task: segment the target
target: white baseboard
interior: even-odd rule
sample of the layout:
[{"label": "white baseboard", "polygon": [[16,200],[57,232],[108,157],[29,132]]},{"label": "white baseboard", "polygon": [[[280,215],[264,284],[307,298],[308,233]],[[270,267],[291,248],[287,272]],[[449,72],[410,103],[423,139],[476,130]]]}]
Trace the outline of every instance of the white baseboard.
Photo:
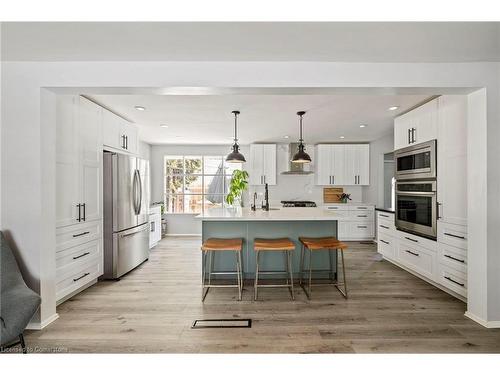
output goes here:
[{"label": "white baseboard", "polygon": [[59,315],[56,313],[53,315],[41,322],[30,322],[26,328],[28,330],[40,330],[44,328],[59,318]]},{"label": "white baseboard", "polygon": [[463,315],[483,326],[487,328],[500,328],[500,321],[487,321],[481,318],[480,318],[473,314],[468,311],[466,311]]}]

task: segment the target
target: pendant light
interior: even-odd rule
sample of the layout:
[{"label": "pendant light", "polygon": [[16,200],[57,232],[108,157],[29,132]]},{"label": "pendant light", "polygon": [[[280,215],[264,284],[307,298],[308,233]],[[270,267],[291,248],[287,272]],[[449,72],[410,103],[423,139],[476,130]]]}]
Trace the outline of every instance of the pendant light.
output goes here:
[{"label": "pendant light", "polygon": [[246,162],[245,158],[239,151],[239,146],[237,142],[238,141],[237,134],[237,117],[240,113],[240,111],[231,111],[234,115],[234,143],[232,147],[232,152],[227,156],[226,161],[226,162],[231,163],[242,163]]},{"label": "pendant light", "polygon": [[291,161],[294,163],[310,163],[311,161],[311,157],[305,152],[305,148],[303,143],[302,126],[303,115],[307,112],[304,111],[300,111],[296,113],[300,118],[299,122],[300,126],[300,133],[299,144],[298,148],[299,148],[298,152],[294,155]]}]

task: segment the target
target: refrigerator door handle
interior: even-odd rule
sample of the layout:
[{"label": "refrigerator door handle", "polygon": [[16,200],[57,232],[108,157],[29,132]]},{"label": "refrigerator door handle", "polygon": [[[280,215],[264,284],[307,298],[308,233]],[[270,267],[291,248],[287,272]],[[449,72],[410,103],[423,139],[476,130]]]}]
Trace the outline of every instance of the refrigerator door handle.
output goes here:
[{"label": "refrigerator door handle", "polygon": [[139,170],[137,170],[138,184],[139,188],[138,205],[138,209],[137,214],[140,214],[142,209],[143,187],[142,189],[142,179]]},{"label": "refrigerator door handle", "polygon": [[137,170],[134,170],[133,182],[132,187],[132,196],[133,200],[134,212],[137,216],[138,212],[137,197]]}]

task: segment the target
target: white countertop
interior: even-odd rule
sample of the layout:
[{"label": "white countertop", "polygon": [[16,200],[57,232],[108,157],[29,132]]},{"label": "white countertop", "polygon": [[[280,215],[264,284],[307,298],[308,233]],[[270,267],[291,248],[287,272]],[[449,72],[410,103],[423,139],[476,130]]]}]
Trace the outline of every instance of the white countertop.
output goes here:
[{"label": "white countertop", "polygon": [[248,208],[236,209],[225,208],[209,209],[203,214],[196,216],[196,218],[205,221],[332,221],[334,220],[343,221],[347,220],[334,211],[329,211],[321,207],[293,208],[281,208],[268,211],[264,211],[259,209],[256,211],[252,211]]}]

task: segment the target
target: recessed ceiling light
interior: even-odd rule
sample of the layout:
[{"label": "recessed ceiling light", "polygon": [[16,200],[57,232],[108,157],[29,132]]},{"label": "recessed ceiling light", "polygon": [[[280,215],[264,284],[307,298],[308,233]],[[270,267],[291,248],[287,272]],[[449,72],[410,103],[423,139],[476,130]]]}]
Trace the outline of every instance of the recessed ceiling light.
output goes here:
[{"label": "recessed ceiling light", "polygon": [[343,139],[345,138],[345,136],[341,136],[338,138]]},{"label": "recessed ceiling light", "polygon": [[164,124],[160,124],[160,127],[164,128],[168,128],[168,125]]},{"label": "recessed ceiling light", "polygon": [[146,108],[142,106],[135,106],[134,108],[139,111],[145,111]]},{"label": "recessed ceiling light", "polygon": [[393,111],[399,109],[399,106],[392,106],[388,108],[389,111]]},{"label": "recessed ceiling light", "polygon": [[291,137],[288,135],[284,135],[283,137],[284,139],[288,139]]},{"label": "recessed ceiling light", "polygon": [[367,125],[366,124],[362,124],[358,127],[363,128],[367,127]]}]

